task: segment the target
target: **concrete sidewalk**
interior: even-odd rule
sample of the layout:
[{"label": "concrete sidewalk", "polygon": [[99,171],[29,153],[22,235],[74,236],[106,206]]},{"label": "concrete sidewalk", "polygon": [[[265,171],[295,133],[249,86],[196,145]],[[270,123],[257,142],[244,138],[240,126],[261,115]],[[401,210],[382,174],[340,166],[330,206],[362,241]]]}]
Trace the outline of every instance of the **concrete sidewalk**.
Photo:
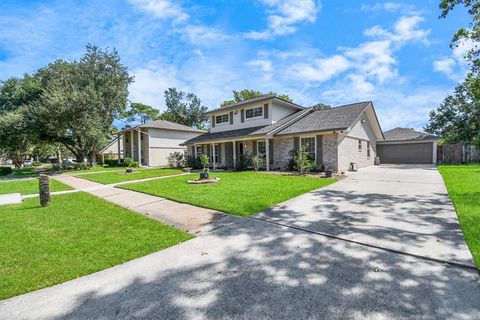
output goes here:
[{"label": "concrete sidewalk", "polygon": [[[106,185],[68,175],[55,176],[55,179],[79,191],[83,191],[123,207],[179,229],[193,234],[197,234],[201,232],[207,232],[217,227],[227,220],[227,215],[217,211],[180,203],[163,198],[133,191],[116,188],[114,186],[128,183],[132,183],[136,181],[121,182],[109,185]],[[138,181],[146,181],[172,177],[166,176],[165,177],[149,178]]]}]

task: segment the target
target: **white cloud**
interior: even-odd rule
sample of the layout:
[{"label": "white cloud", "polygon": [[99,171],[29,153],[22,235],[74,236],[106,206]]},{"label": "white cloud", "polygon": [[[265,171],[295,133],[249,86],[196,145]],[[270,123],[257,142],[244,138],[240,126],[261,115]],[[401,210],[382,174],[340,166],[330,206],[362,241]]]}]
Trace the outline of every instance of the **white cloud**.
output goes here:
[{"label": "white cloud", "polygon": [[433,69],[444,74],[449,78],[453,80],[458,81],[464,78],[467,73],[469,69],[468,63],[465,59],[466,54],[472,49],[477,48],[474,42],[470,40],[461,42],[458,46],[453,48],[452,52],[451,57],[446,57],[433,61]]},{"label": "white cloud", "polygon": [[188,25],[183,28],[179,30],[186,39],[195,44],[211,44],[224,41],[232,38],[233,37],[224,33],[218,29],[201,25]]},{"label": "white cloud", "polygon": [[361,8],[362,11],[377,11],[396,12],[412,12],[414,8],[410,5],[402,3],[394,2],[380,2],[372,5],[362,5]]},{"label": "white cloud", "polygon": [[313,81],[322,82],[330,79],[336,75],[348,69],[349,65],[349,61],[344,57],[340,55],[336,55],[321,59],[317,59],[311,64],[302,63],[298,63],[294,65],[287,69],[287,74],[289,78],[298,79],[305,81]]},{"label": "white cloud", "polygon": [[273,71],[273,66],[271,61],[270,60],[260,59],[254,59],[256,60],[251,60],[247,62],[247,65],[253,67],[253,68],[259,70],[262,75],[264,79],[269,80],[271,79]]},{"label": "white cloud", "polygon": [[297,31],[297,25],[301,23],[311,23],[315,22],[317,13],[320,8],[320,4],[318,4],[313,0],[260,0],[270,9],[266,10],[269,14],[267,18],[268,24],[268,29],[261,31],[254,31],[246,33],[245,37],[256,40],[267,39],[274,36],[291,34]]},{"label": "white cloud", "polygon": [[378,25],[365,30],[364,33],[367,36],[376,37],[382,39],[388,40],[402,44],[406,42],[413,41],[420,41],[426,44],[429,44],[428,37],[430,30],[421,29],[417,26],[425,19],[421,16],[417,15],[406,15],[408,16],[403,16],[396,22],[394,26],[393,31],[389,31],[379,26]]},{"label": "white cloud", "polygon": [[131,3],[139,8],[144,11],[147,12],[160,19],[172,19],[177,22],[186,21],[190,16],[175,2],[168,0],[130,0],[130,4]]}]

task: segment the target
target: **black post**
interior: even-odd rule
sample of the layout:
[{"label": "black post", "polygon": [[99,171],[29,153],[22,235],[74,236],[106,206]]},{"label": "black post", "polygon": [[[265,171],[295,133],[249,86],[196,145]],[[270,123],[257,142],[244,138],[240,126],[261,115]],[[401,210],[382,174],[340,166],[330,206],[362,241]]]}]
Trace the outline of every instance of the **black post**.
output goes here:
[{"label": "black post", "polygon": [[46,175],[40,175],[39,178],[39,191],[40,203],[42,207],[45,207],[49,205],[50,201],[50,192],[49,177]]}]

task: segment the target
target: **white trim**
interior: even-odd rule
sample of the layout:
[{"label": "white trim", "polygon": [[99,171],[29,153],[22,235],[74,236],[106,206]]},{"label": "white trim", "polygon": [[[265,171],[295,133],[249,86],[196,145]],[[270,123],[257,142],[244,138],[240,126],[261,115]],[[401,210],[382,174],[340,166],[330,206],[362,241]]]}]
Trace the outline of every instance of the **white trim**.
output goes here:
[{"label": "white trim", "polygon": [[435,164],[437,163],[437,142],[435,141],[431,142],[433,143],[432,152],[432,163]]},{"label": "white trim", "polygon": [[[266,171],[270,171],[270,160],[269,145],[269,141],[268,136],[265,140],[265,155],[266,167]],[[257,146],[258,148],[258,143]]]}]

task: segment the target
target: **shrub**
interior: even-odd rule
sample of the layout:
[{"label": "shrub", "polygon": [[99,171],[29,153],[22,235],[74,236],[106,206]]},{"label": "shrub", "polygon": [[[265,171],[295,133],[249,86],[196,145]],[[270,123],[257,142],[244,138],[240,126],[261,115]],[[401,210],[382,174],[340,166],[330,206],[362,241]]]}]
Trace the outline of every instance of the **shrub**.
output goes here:
[{"label": "shrub", "polygon": [[104,165],[106,165],[110,167],[124,166],[123,165],[123,161],[122,159],[119,165],[118,162],[119,161],[112,159],[105,159],[104,161]]},{"label": "shrub", "polygon": [[133,161],[131,158],[127,157],[124,160],[123,165],[124,163],[124,167],[137,168],[139,167],[139,162],[137,161]]},{"label": "shrub", "polygon": [[290,156],[287,166],[287,170],[290,171],[294,171],[296,170],[296,166],[294,158],[296,154],[295,150],[291,150],[290,152],[289,150],[289,158]]},{"label": "shrub", "polygon": [[0,176],[4,175],[8,175],[12,173],[13,171],[14,170],[10,167],[2,166],[4,167],[0,167]]},{"label": "shrub", "polygon": [[257,171],[262,167],[264,162],[262,157],[257,155],[254,155],[251,160],[254,170]]},{"label": "shrub", "polygon": [[32,164],[32,166],[37,167],[42,165],[41,162],[37,161],[33,161]]},{"label": "shrub", "polygon": [[242,154],[238,157],[237,162],[235,166],[235,170],[238,171],[244,171],[249,169],[252,165],[252,158],[251,154],[247,152],[248,153]]},{"label": "shrub", "polygon": [[306,146],[301,146],[298,150],[296,155],[294,158],[295,166],[298,171],[303,174],[311,171],[315,167],[315,163],[314,161],[310,159],[306,150]]},{"label": "shrub", "polygon": [[172,154],[171,152],[167,159],[170,167],[175,168],[181,168],[185,167],[185,158],[183,153],[179,152],[173,152]]},{"label": "shrub", "polygon": [[186,161],[186,166],[191,168],[194,169],[202,169],[202,165],[201,165],[199,157],[189,156],[187,156]]}]

